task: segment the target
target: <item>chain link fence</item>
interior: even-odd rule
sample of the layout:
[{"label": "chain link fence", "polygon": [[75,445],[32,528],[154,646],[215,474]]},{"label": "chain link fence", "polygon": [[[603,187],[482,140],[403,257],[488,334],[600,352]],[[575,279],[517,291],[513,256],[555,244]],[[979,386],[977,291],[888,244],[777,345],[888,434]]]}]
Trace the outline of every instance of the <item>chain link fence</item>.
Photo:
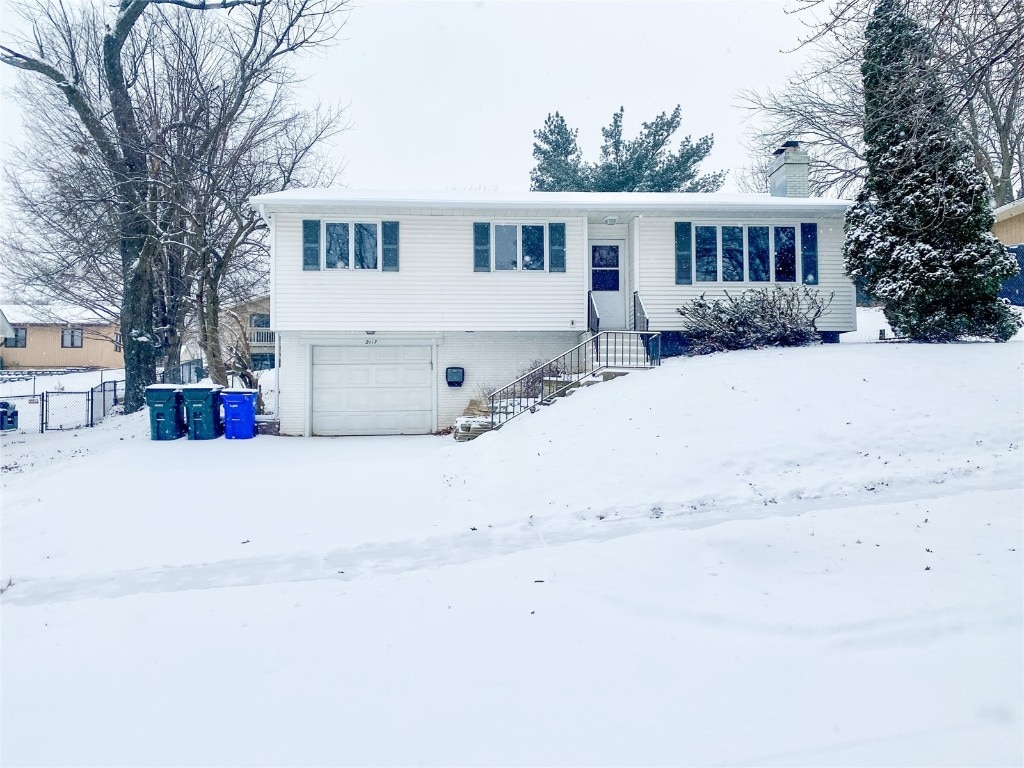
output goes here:
[{"label": "chain link fence", "polygon": [[8,403],[9,412],[12,407],[17,413],[18,424],[17,432],[44,431],[43,424],[43,417],[45,396],[41,394],[33,394],[31,395],[3,396],[0,401]]},{"label": "chain link fence", "polygon": [[189,384],[196,383],[205,376],[205,372],[202,366],[202,360],[198,359],[194,359],[185,362],[173,368],[162,370],[157,373],[157,383],[172,384]]},{"label": "chain link fence", "polygon": [[124,381],[107,381],[87,391],[70,392],[61,390],[44,392],[30,395],[4,396],[0,399],[8,404],[8,412],[13,408],[18,414],[18,432],[68,430],[94,426],[101,421],[122,401],[124,393]]}]

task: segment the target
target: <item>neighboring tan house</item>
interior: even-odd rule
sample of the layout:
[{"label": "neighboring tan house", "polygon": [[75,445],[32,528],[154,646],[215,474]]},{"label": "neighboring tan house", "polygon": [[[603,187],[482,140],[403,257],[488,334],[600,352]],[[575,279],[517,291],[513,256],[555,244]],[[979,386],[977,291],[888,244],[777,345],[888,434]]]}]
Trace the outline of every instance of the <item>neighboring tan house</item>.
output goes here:
[{"label": "neighboring tan house", "polygon": [[451,425],[484,385],[500,386],[516,379],[531,363],[553,359],[599,333],[618,329],[681,334],[685,329],[676,308],[703,294],[713,298],[754,288],[803,286],[833,299],[817,327],[829,342],[856,328],[855,291],[843,268],[844,216],[849,202],[807,197],[807,153],[788,143],[773,162],[772,194],[624,193],[373,193],[334,189],[295,190],[257,196],[250,200],[270,226],[272,252],[270,314],[278,345],[280,431],[291,435],[425,434]]},{"label": "neighboring tan house", "polygon": [[60,368],[69,367],[124,368],[124,361],[118,324],[109,320],[99,319],[90,312],[78,308],[52,305],[4,304],[0,306],[0,314],[11,328],[4,332],[0,353],[3,368]]},{"label": "neighboring tan house", "polygon": [[270,294],[233,305],[226,311],[222,311],[222,326],[225,330],[225,349],[230,345],[234,345],[238,334],[244,334],[250,354],[253,371],[272,369],[275,365],[275,335],[270,323]]},{"label": "neighboring tan house", "polygon": [[1016,305],[1020,306],[1024,305],[1024,198],[1000,207],[995,210],[995,223],[993,227],[993,233],[1016,257],[1021,270],[1018,274],[1006,282],[1000,292],[1000,296],[1008,299]]},{"label": "neighboring tan house", "polygon": [[1002,206],[994,210],[995,220],[993,232],[1000,241],[1006,245],[1015,245],[1024,244],[1024,198]]}]

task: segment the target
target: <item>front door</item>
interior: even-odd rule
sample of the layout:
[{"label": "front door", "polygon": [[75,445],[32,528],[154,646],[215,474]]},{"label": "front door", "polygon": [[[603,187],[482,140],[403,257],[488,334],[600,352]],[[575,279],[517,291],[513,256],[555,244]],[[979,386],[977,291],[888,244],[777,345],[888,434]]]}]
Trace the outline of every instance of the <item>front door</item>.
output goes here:
[{"label": "front door", "polygon": [[600,330],[620,330],[626,328],[626,303],[624,279],[625,259],[625,241],[607,240],[609,241],[590,241],[591,290],[600,318]]}]

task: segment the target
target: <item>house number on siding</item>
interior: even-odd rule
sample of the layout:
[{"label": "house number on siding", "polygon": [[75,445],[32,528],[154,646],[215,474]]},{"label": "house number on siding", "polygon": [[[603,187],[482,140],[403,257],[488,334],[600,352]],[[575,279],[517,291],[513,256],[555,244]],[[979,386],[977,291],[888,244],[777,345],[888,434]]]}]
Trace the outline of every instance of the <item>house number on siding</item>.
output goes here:
[{"label": "house number on siding", "polygon": [[375,339],[367,339],[369,340],[365,340],[365,344],[368,345],[373,345],[377,344],[377,340]]}]

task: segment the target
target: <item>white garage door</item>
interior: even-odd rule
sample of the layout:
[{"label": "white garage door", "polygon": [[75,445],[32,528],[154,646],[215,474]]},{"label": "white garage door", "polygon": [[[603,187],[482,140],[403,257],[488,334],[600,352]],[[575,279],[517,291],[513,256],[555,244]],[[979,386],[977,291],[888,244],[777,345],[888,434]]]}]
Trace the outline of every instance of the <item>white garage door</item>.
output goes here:
[{"label": "white garage door", "polygon": [[425,434],[433,431],[433,378],[431,346],[397,346],[365,345],[361,346],[314,346],[312,357],[312,434],[317,435],[354,435]]}]

